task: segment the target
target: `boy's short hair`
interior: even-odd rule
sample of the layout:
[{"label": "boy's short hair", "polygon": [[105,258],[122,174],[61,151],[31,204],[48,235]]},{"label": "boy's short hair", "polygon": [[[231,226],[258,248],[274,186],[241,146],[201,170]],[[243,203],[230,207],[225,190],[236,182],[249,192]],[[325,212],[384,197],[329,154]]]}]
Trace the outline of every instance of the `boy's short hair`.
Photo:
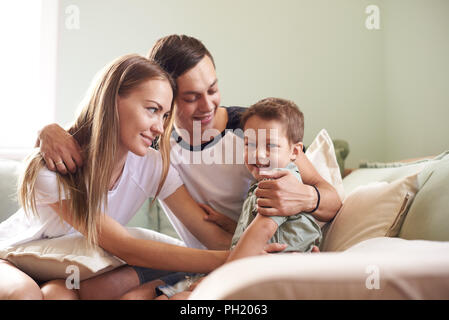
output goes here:
[{"label": "boy's short hair", "polygon": [[294,102],[285,99],[277,98],[265,98],[250,106],[243,114],[241,120],[242,129],[250,117],[257,116],[265,120],[276,120],[285,125],[287,137],[290,143],[298,143],[303,141],[304,129],[304,117],[302,113]]}]

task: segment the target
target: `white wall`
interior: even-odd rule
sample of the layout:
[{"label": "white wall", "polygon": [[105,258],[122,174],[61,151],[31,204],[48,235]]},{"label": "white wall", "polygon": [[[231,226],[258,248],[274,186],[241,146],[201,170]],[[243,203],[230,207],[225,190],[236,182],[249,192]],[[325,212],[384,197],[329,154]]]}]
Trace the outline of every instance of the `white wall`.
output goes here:
[{"label": "white wall", "polygon": [[390,160],[436,154],[449,149],[449,1],[445,0],[424,1],[420,0],[398,0],[386,2],[385,8],[386,13],[385,36],[386,109],[387,142],[386,160]]},{"label": "white wall", "polygon": [[[357,0],[247,0],[243,1],[169,0],[133,1],[109,0],[62,0],[60,6],[60,25],[58,66],[57,121],[64,124],[73,118],[75,108],[83,96],[93,75],[105,64],[119,55],[134,52],[145,55],[158,38],[173,33],[192,35],[202,40],[214,56],[222,95],[222,105],[236,105],[247,106],[268,95],[293,99],[306,115],[305,143],[309,144],[321,128],[326,128],[333,137],[348,140],[351,150],[347,166],[356,166],[360,160],[373,160],[380,161],[436,153],[446,147],[442,137],[438,143],[429,142],[429,137],[436,134],[448,136],[442,117],[447,117],[447,82],[442,72],[447,69],[447,28],[431,38],[420,39],[439,25],[448,27],[444,15],[448,1],[410,1],[411,12],[419,13],[430,2],[438,7],[426,13],[424,24],[417,35],[407,34],[406,18],[395,21],[402,13],[402,4],[376,0],[371,1]],[[410,77],[414,75],[406,71],[404,59],[419,64],[423,56],[428,59],[434,59],[430,71],[423,66],[416,66],[419,75],[430,77],[436,72],[435,86],[424,78],[415,83]],[[371,4],[379,5],[381,12],[381,30],[368,30],[365,26],[365,8]],[[401,145],[402,138],[420,136],[413,127],[418,121],[433,129],[425,139],[427,144]],[[76,5],[80,11],[80,29],[70,30],[64,25],[68,15],[64,10],[70,5]],[[432,114],[428,123],[423,119],[424,111],[418,104],[419,99],[428,101],[424,112]],[[411,112],[404,118],[403,108],[416,101]],[[410,50],[403,47],[403,36],[410,37]],[[428,50],[414,51],[420,43],[428,45]],[[400,130],[396,130],[397,122],[401,122]],[[438,100],[432,103],[435,91]],[[444,50],[435,54],[435,48]]]}]

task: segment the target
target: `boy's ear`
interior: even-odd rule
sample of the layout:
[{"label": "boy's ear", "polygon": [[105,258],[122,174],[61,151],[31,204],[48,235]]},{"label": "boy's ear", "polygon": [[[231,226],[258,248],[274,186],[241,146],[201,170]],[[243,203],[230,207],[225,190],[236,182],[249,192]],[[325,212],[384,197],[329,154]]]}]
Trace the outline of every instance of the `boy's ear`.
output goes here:
[{"label": "boy's ear", "polygon": [[297,156],[303,151],[303,144],[304,143],[300,142],[292,145],[291,160],[294,161],[295,161]]}]

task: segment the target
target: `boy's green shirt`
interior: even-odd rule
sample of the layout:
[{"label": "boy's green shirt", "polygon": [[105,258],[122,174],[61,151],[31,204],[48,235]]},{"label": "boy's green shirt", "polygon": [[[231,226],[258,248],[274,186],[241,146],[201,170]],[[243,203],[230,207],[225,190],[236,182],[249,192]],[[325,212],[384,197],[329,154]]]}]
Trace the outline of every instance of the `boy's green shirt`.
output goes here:
[{"label": "boy's green shirt", "polygon": [[[299,213],[292,216],[270,216],[271,219],[276,222],[278,228],[273,236],[267,243],[275,243],[286,244],[289,246],[282,252],[310,252],[314,245],[318,246],[322,238],[321,228],[311,214],[303,213]],[[241,214],[232,240],[231,249],[234,248],[243,233],[257,215],[257,198],[255,195],[255,191],[258,185],[258,180],[251,185],[243,205]],[[275,170],[288,170],[293,172],[300,182],[302,180],[298,168],[294,163],[290,162],[286,168],[280,168]]]}]

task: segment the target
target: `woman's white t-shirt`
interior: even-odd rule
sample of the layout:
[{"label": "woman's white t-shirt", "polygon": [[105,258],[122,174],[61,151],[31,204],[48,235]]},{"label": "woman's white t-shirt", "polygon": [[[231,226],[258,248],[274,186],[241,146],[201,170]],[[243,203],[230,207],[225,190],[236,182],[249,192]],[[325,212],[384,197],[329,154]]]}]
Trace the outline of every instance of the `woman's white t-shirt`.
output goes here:
[{"label": "woman's white t-shirt", "polygon": [[[31,213],[27,215],[22,208],[6,220],[0,224],[0,248],[11,246],[43,238],[57,237],[77,231],[58,216],[48,204],[59,202],[59,195],[56,174],[43,167],[39,173],[36,182],[36,204],[38,216]],[[123,225],[127,224],[147,199],[154,196],[158,187],[163,166],[160,152],[150,148],[146,155],[141,157],[129,152],[125,164],[122,174],[112,190],[108,191],[108,204],[106,214]],[[170,166],[167,177],[158,197],[163,200],[177,190],[183,183],[176,169]]]}]

